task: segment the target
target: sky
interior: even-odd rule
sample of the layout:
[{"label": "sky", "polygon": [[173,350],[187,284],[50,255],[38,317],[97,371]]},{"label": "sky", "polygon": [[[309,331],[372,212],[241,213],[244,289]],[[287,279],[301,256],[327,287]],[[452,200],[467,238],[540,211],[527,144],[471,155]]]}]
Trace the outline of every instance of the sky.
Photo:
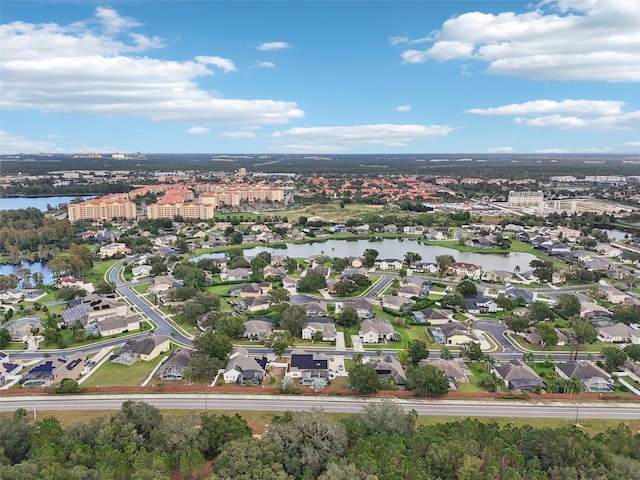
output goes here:
[{"label": "sky", "polygon": [[75,153],[79,152],[368,154],[461,153],[603,153],[640,154],[640,0],[442,1],[311,1],[181,1],[2,0],[0,10],[0,153]]}]

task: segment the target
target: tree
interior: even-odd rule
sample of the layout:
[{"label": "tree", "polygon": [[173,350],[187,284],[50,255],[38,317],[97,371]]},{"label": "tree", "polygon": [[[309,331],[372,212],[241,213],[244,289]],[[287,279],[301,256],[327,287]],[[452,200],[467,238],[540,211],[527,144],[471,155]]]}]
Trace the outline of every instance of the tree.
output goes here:
[{"label": "tree", "polygon": [[553,321],[556,317],[554,313],[550,307],[546,302],[539,301],[535,301],[530,304],[527,315],[528,318],[531,323],[534,323],[546,321]]},{"label": "tree", "polygon": [[354,307],[347,305],[342,310],[336,320],[337,325],[348,326],[346,327],[357,325],[360,319],[359,319],[357,311]]},{"label": "tree", "polygon": [[452,292],[447,293],[441,300],[441,304],[443,308],[450,308],[457,312],[458,309],[462,310],[466,310],[466,303],[464,298],[457,290]]},{"label": "tree", "polygon": [[409,266],[413,265],[413,264],[421,261],[422,259],[421,255],[417,253],[413,252],[407,252],[404,257],[404,263],[408,265]]},{"label": "tree", "polygon": [[287,258],[285,261],[285,269],[288,274],[290,274],[296,271],[298,267],[298,264],[295,258]]},{"label": "tree", "polygon": [[286,472],[297,478],[317,478],[325,469],[330,459],[342,457],[347,446],[347,437],[344,425],[333,423],[326,418],[322,411],[315,409],[310,411],[293,413],[271,424],[267,432],[267,438],[272,447],[280,451],[283,456],[283,464]]},{"label": "tree", "polygon": [[194,350],[196,354],[198,353],[207,355],[218,360],[226,360],[227,356],[231,350],[232,346],[228,336],[218,332],[208,331],[195,337],[194,342]]},{"label": "tree", "polygon": [[144,438],[148,440],[150,437],[151,433],[162,421],[162,415],[158,409],[142,401],[135,401],[127,400],[122,405],[119,414],[124,420],[134,425],[137,432]]},{"label": "tree", "polygon": [[447,254],[445,255],[439,255],[435,257],[436,263],[438,267],[438,269],[441,274],[445,272],[450,264],[454,263],[455,261],[454,257],[451,255]]},{"label": "tree", "polygon": [[560,294],[557,299],[556,310],[562,315],[567,318],[571,317],[580,313],[580,302],[578,298],[575,294]]},{"label": "tree", "polygon": [[95,293],[100,294],[104,294],[106,295],[115,293],[115,286],[103,280],[99,280],[94,286]]},{"label": "tree", "polygon": [[78,385],[77,381],[71,378],[64,378],[60,383],[56,389],[54,393],[63,394],[69,394],[71,393],[76,394],[81,393],[84,389]]},{"label": "tree", "polygon": [[477,294],[477,287],[475,283],[471,280],[465,279],[456,286],[456,290],[465,297],[475,297]]},{"label": "tree", "polygon": [[453,354],[449,348],[445,346],[443,346],[441,350],[440,355],[443,360],[453,360],[454,358]]},{"label": "tree", "polygon": [[357,364],[362,364],[364,359],[364,355],[362,353],[358,352],[355,352],[352,357],[352,361],[356,363]]},{"label": "tree", "polygon": [[273,349],[277,357],[281,357],[285,352],[288,347],[293,346],[293,338],[290,331],[276,331],[271,334],[268,340],[264,343],[267,348]]},{"label": "tree", "polygon": [[343,460],[338,463],[329,463],[325,472],[317,480],[379,480],[378,476],[361,471],[355,465],[344,460]]},{"label": "tree", "polygon": [[44,286],[44,275],[40,272],[35,272],[32,274],[32,278],[37,289],[42,289]]},{"label": "tree", "polygon": [[591,323],[591,322],[585,319],[577,318],[571,321],[571,326],[574,333],[574,337],[575,341],[579,344],[590,344],[594,343],[597,339],[597,332],[595,328]]},{"label": "tree", "polygon": [[632,345],[627,345],[624,350],[624,351],[630,359],[631,359],[635,361],[640,361],[640,344],[634,344]]},{"label": "tree", "polygon": [[204,447],[203,451],[208,459],[212,459],[219,453],[226,443],[251,436],[252,432],[246,420],[238,414],[232,416],[207,413],[203,413],[200,418],[201,422],[200,442],[204,442]]},{"label": "tree", "polygon": [[551,322],[540,322],[535,326],[541,338],[541,342],[544,348],[548,346],[553,346],[557,345],[558,341],[558,334],[555,328],[555,325]]},{"label": "tree", "polygon": [[523,360],[527,365],[532,366],[535,362],[535,354],[532,352],[527,352],[523,353]]},{"label": "tree", "polygon": [[272,447],[270,443],[265,439],[246,437],[225,444],[215,462],[216,479],[263,480],[292,480],[284,469],[283,465],[284,455],[282,451]]},{"label": "tree", "polygon": [[298,287],[297,288],[299,292],[313,293],[320,289],[324,289],[327,285],[326,278],[321,273],[312,270],[307,273],[298,283]]},{"label": "tree", "polygon": [[225,315],[216,320],[216,331],[227,336],[230,339],[236,338],[240,338],[245,332],[244,320],[241,316]]},{"label": "tree", "polygon": [[627,353],[623,350],[616,346],[608,346],[601,349],[601,354],[604,358],[604,365],[606,370],[611,373],[616,370],[626,362],[627,358]]},{"label": "tree", "polygon": [[11,341],[11,336],[9,332],[6,328],[0,328],[0,349],[3,349],[7,347]]},{"label": "tree", "polygon": [[273,288],[268,294],[270,305],[279,305],[288,303],[290,299],[290,292],[282,288]]},{"label": "tree", "polygon": [[374,394],[378,392],[381,386],[376,371],[366,365],[358,364],[349,371],[350,387],[354,390],[365,395]]},{"label": "tree", "polygon": [[363,265],[365,268],[369,268],[373,267],[375,262],[378,257],[379,253],[377,250],[373,249],[365,249],[364,253],[363,254]]},{"label": "tree", "polygon": [[385,400],[374,403],[370,403],[364,406],[360,412],[354,415],[350,419],[345,422],[347,426],[347,431],[353,430],[349,424],[351,422],[358,422],[364,427],[367,435],[382,434],[395,435],[414,431],[418,413],[414,410],[408,413],[401,406],[390,400]]},{"label": "tree", "polygon": [[479,343],[473,342],[467,342],[462,345],[462,349],[461,354],[469,360],[469,361],[474,362],[482,360],[483,354]]},{"label": "tree", "polygon": [[294,337],[301,337],[303,324],[306,322],[307,317],[305,308],[301,305],[291,305],[283,311],[279,324],[280,329],[288,330]]},{"label": "tree", "polygon": [[406,349],[408,354],[409,359],[413,365],[417,365],[421,361],[429,356],[429,352],[427,344],[423,341],[418,339],[408,341]]},{"label": "tree", "polygon": [[533,273],[538,279],[539,283],[551,282],[553,275],[553,263],[549,261],[537,260],[532,260],[529,265],[533,269]]},{"label": "tree", "polygon": [[412,391],[418,396],[427,396],[430,394],[437,395],[441,395],[447,392],[449,388],[449,381],[446,375],[442,371],[431,365],[419,367],[412,367],[407,374],[406,388]]},{"label": "tree", "polygon": [[57,299],[67,301],[83,297],[87,295],[87,293],[84,289],[71,287],[60,287],[55,291],[54,295]]},{"label": "tree", "polygon": [[504,321],[505,325],[511,330],[515,332],[525,332],[529,327],[529,319],[524,316],[512,315],[505,318]]}]

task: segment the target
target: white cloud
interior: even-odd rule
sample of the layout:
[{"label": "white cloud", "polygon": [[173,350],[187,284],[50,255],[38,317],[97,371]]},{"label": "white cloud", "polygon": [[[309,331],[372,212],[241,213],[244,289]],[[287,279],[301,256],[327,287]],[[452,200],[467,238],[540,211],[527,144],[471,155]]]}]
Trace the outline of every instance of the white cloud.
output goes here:
[{"label": "white cloud", "polygon": [[196,56],[195,59],[198,63],[205,65],[211,65],[215,66],[219,68],[225,72],[229,72],[238,71],[234,64],[231,60],[215,56]]},{"label": "white cloud", "polygon": [[415,39],[412,39],[405,35],[400,36],[396,36],[389,38],[389,43],[394,46],[404,44],[419,44],[429,42],[434,40],[433,34],[426,35],[428,36]]},{"label": "white cloud", "polygon": [[487,153],[514,153],[515,149],[513,147],[507,146],[499,146],[501,147],[496,147],[490,148],[485,151]]},{"label": "white cloud", "polygon": [[516,123],[537,127],[542,127],[562,129],[629,130],[640,129],[640,110],[628,112],[623,110],[625,103],[620,101],[574,100],[569,99],[560,101],[544,100],[538,100],[489,108],[474,108],[465,111],[467,113],[496,116],[500,115],[513,116]]},{"label": "white cloud", "polygon": [[100,6],[96,8],[95,17],[102,25],[105,31],[110,34],[118,33],[142,25],[134,19],[122,16],[112,8]]},{"label": "white cloud", "polygon": [[33,140],[23,136],[0,130],[0,154],[28,153],[43,152],[59,152],[63,151],[53,143],[45,141]]},{"label": "white cloud", "polygon": [[470,113],[484,115],[514,115],[545,114],[568,113],[594,115],[615,115],[620,113],[625,102],[617,101],[575,100],[568,99],[563,101],[543,100],[539,100],[531,101],[520,104],[511,104],[493,108],[475,108],[464,111]]},{"label": "white cloud", "polygon": [[234,139],[243,138],[253,138],[257,135],[254,132],[246,130],[242,130],[238,131],[221,132],[221,133],[217,134],[222,137]]},{"label": "white cloud", "polygon": [[408,124],[401,125],[385,124],[377,124],[375,125],[316,127],[298,127],[274,133],[272,136],[276,141],[291,145],[302,146],[302,145],[315,146],[315,151],[328,151],[324,147],[331,145],[342,148],[349,148],[360,145],[368,145],[403,146],[412,141],[429,138],[445,136],[455,129],[446,125],[432,125],[428,126]]},{"label": "white cloud", "polygon": [[205,134],[209,133],[210,129],[207,127],[197,126],[195,126],[188,129],[187,132],[191,134]]},{"label": "white cloud", "polygon": [[396,109],[395,110],[399,112],[406,112],[411,110],[411,105],[403,105],[396,107]]},{"label": "white cloud", "polygon": [[284,49],[291,48],[290,44],[286,42],[279,41],[277,42],[268,42],[260,44],[257,48],[257,50],[261,51],[280,50]]},{"label": "white cloud", "polygon": [[622,143],[621,146],[626,147],[640,147],[640,141],[631,141],[629,142]]},{"label": "white cloud", "polygon": [[272,69],[276,67],[275,63],[268,61],[257,61],[255,64],[256,67],[261,68],[265,68]]},{"label": "white cloud", "polygon": [[[241,99],[225,98],[200,89],[195,81],[198,77],[214,75],[213,67],[231,72],[235,67],[230,60],[214,56],[201,56],[191,61],[177,61],[141,56],[140,49],[159,48],[164,44],[159,39],[142,35],[128,36],[126,41],[120,41],[115,35],[96,31],[88,22],[67,25],[14,22],[0,26],[0,42],[3,52],[0,62],[0,75],[3,85],[0,91],[0,104],[3,109],[48,111],[79,115],[117,115],[136,116],[158,121],[221,124],[281,124],[305,115],[294,102],[265,99]],[[110,30],[132,27],[136,22],[115,20],[110,12]]]},{"label": "white cloud", "polygon": [[535,150],[534,153],[547,154],[557,154],[570,153],[570,150],[563,149],[557,148],[549,148],[545,149]]},{"label": "white cloud", "polygon": [[548,0],[525,13],[505,12],[496,15],[477,12],[470,12],[448,19],[434,35],[435,40],[431,47],[425,50],[407,50],[401,55],[405,63],[420,63],[432,60],[474,59],[487,64],[489,73],[538,79],[623,82],[640,82],[640,2],[632,0]]}]

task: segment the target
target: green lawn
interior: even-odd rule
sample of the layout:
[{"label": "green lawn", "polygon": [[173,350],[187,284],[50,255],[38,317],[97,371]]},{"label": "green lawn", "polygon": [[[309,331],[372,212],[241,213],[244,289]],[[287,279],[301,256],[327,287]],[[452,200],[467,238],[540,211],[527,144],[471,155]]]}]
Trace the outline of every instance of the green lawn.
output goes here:
[{"label": "green lawn", "polygon": [[93,262],[93,266],[88,273],[84,278],[84,279],[93,283],[99,282],[104,280],[104,276],[107,270],[121,260],[102,260]]},{"label": "green lawn", "polygon": [[[571,345],[558,346],[554,346],[547,349],[544,348],[540,345],[533,345],[526,342],[522,336],[509,334],[509,339],[522,349],[529,350],[536,352],[546,352],[550,353],[557,352],[571,352]],[[590,352],[600,352],[604,345],[598,341],[593,344],[584,344],[579,346],[579,353]]]},{"label": "green lawn", "polygon": [[[73,337],[73,333],[71,329],[64,329],[60,331],[66,347],[64,348],[82,346],[97,343],[102,341],[116,338],[127,337],[133,333],[137,333],[147,331],[151,329],[151,326],[146,322],[141,322],[140,326],[141,326],[140,330],[136,330],[131,332],[127,332],[115,335],[103,337],[89,337],[83,341],[75,341]],[[60,348],[58,344],[46,340],[40,344],[40,348],[47,349],[56,349]]]},{"label": "green lawn", "polygon": [[152,284],[144,284],[142,285],[137,285],[132,288],[139,294],[142,295],[146,293],[151,285]]},{"label": "green lawn", "polygon": [[146,378],[155,366],[157,366],[163,358],[170,354],[168,352],[149,362],[140,361],[130,365],[124,365],[108,361],[99,368],[83,385],[87,387],[106,386],[139,386]]}]

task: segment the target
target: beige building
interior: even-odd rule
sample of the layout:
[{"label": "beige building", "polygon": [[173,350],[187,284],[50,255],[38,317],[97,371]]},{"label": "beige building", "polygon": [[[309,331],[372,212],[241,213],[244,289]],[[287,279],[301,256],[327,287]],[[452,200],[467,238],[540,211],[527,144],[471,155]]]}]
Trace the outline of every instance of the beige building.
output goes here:
[{"label": "beige building", "polygon": [[118,194],[110,195],[94,199],[79,203],[70,203],[67,208],[69,221],[72,223],[82,220],[101,220],[105,221],[113,219],[137,219],[136,204],[128,199],[128,194]]},{"label": "beige building", "polygon": [[196,202],[189,202],[185,203],[181,202],[172,202],[168,203],[160,203],[152,204],[147,206],[147,215],[149,219],[168,218],[173,218],[180,216],[184,218],[199,219],[210,219],[214,218],[215,212],[215,205],[207,204]]}]

